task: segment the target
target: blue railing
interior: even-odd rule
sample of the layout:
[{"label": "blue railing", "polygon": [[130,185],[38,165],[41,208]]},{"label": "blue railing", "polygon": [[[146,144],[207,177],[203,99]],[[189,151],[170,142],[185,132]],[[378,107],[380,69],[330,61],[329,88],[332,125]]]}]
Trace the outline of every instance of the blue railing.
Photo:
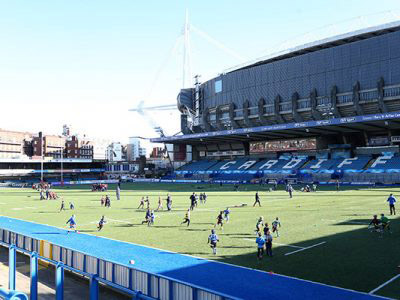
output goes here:
[{"label": "blue railing", "polygon": [[22,292],[14,291],[7,290],[0,288],[0,299],[9,300],[28,300],[28,296]]},{"label": "blue railing", "polygon": [[[99,274],[95,274],[67,265],[62,262],[40,255],[35,251],[31,251],[17,246],[11,241],[13,240],[10,236],[10,243],[0,241],[0,246],[4,246],[9,248],[9,288],[10,292],[14,293],[16,289],[16,253],[17,251],[30,255],[30,278],[31,282],[30,295],[31,300],[38,300],[38,259],[42,260],[56,266],[56,300],[64,300],[64,269],[81,275],[89,279],[90,300],[99,300],[99,281],[105,285],[116,289],[132,297],[132,299],[154,300],[163,298],[169,300],[186,298],[188,297],[195,300],[204,298],[214,300],[239,299],[234,297],[191,284],[165,276],[148,272],[143,272],[147,274],[146,292],[134,290],[131,285],[132,280],[130,280],[129,287],[125,287],[112,281],[102,278]],[[20,234],[14,233],[16,243],[24,236]],[[129,278],[132,279],[132,273],[137,269],[129,268]],[[113,279],[115,276],[115,269],[116,265],[112,262],[108,262],[113,264]],[[34,238],[30,240],[33,246]],[[152,288],[157,288],[157,291],[153,291]],[[161,286],[163,286],[163,290],[161,292]],[[23,245],[26,244],[24,239]]]}]

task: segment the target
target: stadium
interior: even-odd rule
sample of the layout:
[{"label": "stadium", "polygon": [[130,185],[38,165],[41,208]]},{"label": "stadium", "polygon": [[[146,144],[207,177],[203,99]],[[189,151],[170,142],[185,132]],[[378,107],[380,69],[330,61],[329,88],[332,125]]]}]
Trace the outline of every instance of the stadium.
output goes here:
[{"label": "stadium", "polygon": [[[90,186],[77,184],[52,187],[63,202],[39,200],[38,190],[7,188],[0,196],[0,245],[8,250],[8,291],[0,287],[0,299],[27,299],[26,295],[16,293],[23,288],[16,274],[23,255],[29,268],[29,299],[38,299],[38,282],[46,267],[52,270],[53,281],[45,283],[56,287],[50,294],[58,299],[64,299],[64,287],[73,283],[80,296],[92,299],[216,299],[399,299],[399,254],[400,220],[390,214],[390,227],[370,222],[373,215],[386,212],[389,193],[400,193],[400,21],[348,33],[296,47],[228,70],[215,78],[180,91],[177,101],[181,116],[181,135],[152,138],[152,142],[166,144],[172,164],[183,165],[162,178],[137,178],[128,183],[115,179],[106,192],[92,191]],[[266,235],[270,235],[268,223],[274,228],[272,253],[263,257],[256,253],[261,224]],[[104,171],[104,165],[84,165],[92,177]],[[76,165],[68,165],[70,180],[74,179]],[[103,197],[112,198],[112,205],[103,207]],[[206,200],[197,201],[196,193],[207,194]],[[39,166],[28,166],[38,178]],[[64,201],[74,203],[69,209],[64,207]],[[147,214],[154,210],[153,218]]]},{"label": "stadium", "polygon": [[230,70],[213,79],[181,91],[178,97],[178,106],[182,112],[181,128],[184,135],[154,139],[151,141],[175,144],[174,156],[191,158],[197,162],[186,165],[174,174],[178,177],[200,179],[249,181],[256,178],[279,179],[293,175],[302,181],[326,182],[330,179],[339,179],[348,182],[364,182],[395,183],[400,182],[398,172],[400,167],[398,159],[400,87],[400,23],[396,22],[361,30],[300,46]]}]

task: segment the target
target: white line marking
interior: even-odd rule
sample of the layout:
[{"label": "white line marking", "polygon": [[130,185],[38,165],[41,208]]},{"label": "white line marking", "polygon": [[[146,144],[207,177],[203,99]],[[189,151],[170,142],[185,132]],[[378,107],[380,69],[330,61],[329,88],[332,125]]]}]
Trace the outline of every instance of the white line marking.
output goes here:
[{"label": "white line marking", "polygon": [[302,251],[318,246],[326,243],[326,241],[323,242],[309,246],[302,249],[296,250],[292,252],[286,253],[285,256],[289,255]]},{"label": "white line marking", "polygon": [[382,284],[376,288],[369,292],[369,294],[373,294],[388,284],[392,282],[398,278],[400,277],[400,274],[399,274],[395,276],[389,280]]},{"label": "white line marking", "polygon": [[123,220],[117,220],[108,218],[108,220],[112,221],[113,222],[126,223],[130,224],[131,222]]},{"label": "white line marking", "polygon": [[[273,244],[275,244],[283,246],[291,247],[300,249],[304,249],[304,247],[297,246],[288,244],[284,244],[273,242]],[[244,238],[244,240],[252,241],[255,242],[255,239]]]}]

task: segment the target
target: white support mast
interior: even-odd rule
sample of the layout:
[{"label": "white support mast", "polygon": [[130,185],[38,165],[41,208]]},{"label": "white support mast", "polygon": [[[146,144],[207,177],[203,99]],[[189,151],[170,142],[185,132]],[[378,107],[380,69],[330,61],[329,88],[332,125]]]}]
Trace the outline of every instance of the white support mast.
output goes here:
[{"label": "white support mast", "polygon": [[185,88],[192,87],[192,82],[191,63],[191,59],[190,38],[190,27],[188,11],[186,9],[185,22],[183,30],[184,43],[183,64],[183,78],[182,87]]}]

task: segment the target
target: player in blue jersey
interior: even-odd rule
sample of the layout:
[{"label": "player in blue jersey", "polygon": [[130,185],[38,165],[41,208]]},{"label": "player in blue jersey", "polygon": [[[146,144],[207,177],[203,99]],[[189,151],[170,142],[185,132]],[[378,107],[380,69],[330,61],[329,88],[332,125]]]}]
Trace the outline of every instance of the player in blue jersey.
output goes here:
[{"label": "player in blue jersey", "polygon": [[265,240],[264,236],[263,238],[261,232],[259,232],[255,242],[257,243],[257,257],[259,261],[262,260],[264,252]]},{"label": "player in blue jersey", "polygon": [[393,194],[390,194],[389,198],[387,200],[388,203],[389,201],[390,215],[396,215],[395,206],[395,202],[397,201],[395,197],[394,198]]},{"label": "player in blue jersey", "polygon": [[150,209],[147,209],[146,212],[145,216],[145,220],[144,221],[143,220],[141,224],[147,224],[149,227],[149,225],[151,221],[151,213]]},{"label": "player in blue jersey", "polygon": [[227,224],[229,222],[230,210],[228,206],[225,211],[224,209],[224,218],[226,221]]},{"label": "player in blue jersey", "polygon": [[69,224],[70,229],[74,229],[76,232],[76,222],[75,215],[70,216],[72,217],[66,222],[66,224],[70,223]]},{"label": "player in blue jersey", "polygon": [[212,247],[213,254],[216,255],[217,253],[217,242],[219,242],[218,236],[215,234],[215,230],[213,229],[212,228],[211,233],[208,238],[208,244],[209,242],[211,249]]}]

